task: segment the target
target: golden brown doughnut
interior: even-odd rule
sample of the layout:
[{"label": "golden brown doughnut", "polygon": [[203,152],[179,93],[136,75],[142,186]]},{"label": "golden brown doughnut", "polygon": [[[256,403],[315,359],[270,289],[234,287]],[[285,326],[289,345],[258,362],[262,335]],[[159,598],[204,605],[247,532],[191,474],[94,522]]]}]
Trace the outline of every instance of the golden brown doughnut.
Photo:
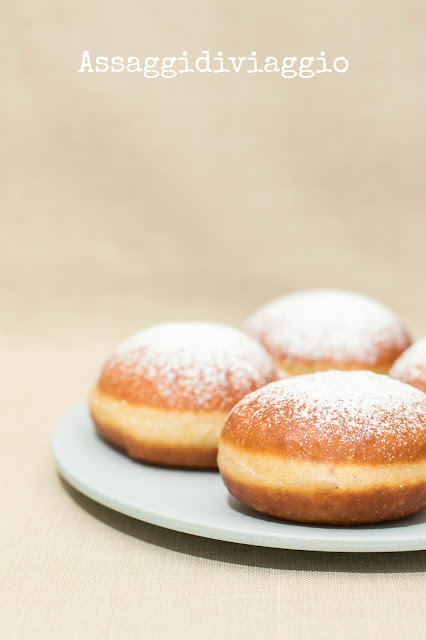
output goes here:
[{"label": "golden brown doughnut", "polygon": [[414,513],[426,506],[426,395],[418,390],[386,376],[364,371],[330,371],[295,377],[273,383],[247,396],[230,412],[220,437],[218,457],[219,470],[230,493],[243,503],[261,512],[280,518],[309,523],[348,525],[397,519]]},{"label": "golden brown doughnut", "polygon": [[391,377],[398,379],[419,389],[426,393],[426,336],[416,342],[410,347],[396,360],[389,373]]},{"label": "golden brown doughnut", "polygon": [[229,410],[245,395],[278,378],[273,362],[262,346],[238,329],[214,323],[181,322],[158,325],[142,331],[120,345],[104,365],[96,385],[89,397],[90,412],[97,429],[106,439],[123,448],[131,458],[164,465],[212,468],[217,466],[217,446],[219,434]]},{"label": "golden brown doughnut", "polygon": [[242,328],[269,351],[283,377],[333,369],[346,370],[366,369],[379,373],[387,373],[395,360],[411,343],[408,333],[398,316],[379,302],[357,293],[330,289],[315,289],[290,294],[266,304],[248,318]]}]

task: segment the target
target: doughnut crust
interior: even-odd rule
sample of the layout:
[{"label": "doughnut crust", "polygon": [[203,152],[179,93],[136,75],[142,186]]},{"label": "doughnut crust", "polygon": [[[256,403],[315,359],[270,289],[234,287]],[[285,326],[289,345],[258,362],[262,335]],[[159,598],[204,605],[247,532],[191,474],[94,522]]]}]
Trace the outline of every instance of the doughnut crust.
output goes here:
[{"label": "doughnut crust", "polygon": [[272,359],[260,345],[237,329],[213,323],[186,323],[162,324],[142,331],[120,345],[104,365],[96,385],[90,393],[89,406],[96,429],[107,440],[123,449],[131,457],[142,461],[170,466],[202,468],[217,468],[217,441],[228,412],[245,395],[278,378]]},{"label": "doughnut crust", "polygon": [[400,380],[417,388],[426,393],[426,336],[420,340],[416,342],[410,347],[396,360],[389,373],[391,377]]},{"label": "doughnut crust", "polygon": [[343,525],[370,523],[399,518],[415,513],[426,506],[426,394],[385,376],[365,371],[350,372],[328,371],[279,381],[249,395],[236,405],[229,415],[220,436],[218,460],[219,470],[230,493],[246,505],[259,511],[279,518],[309,523]]},{"label": "doughnut crust", "polygon": [[333,369],[344,370],[369,370],[379,373],[387,373],[395,360],[412,342],[399,317],[382,304],[360,294],[332,289],[315,289],[291,294],[266,304],[248,318],[243,327],[246,332],[260,342],[271,354],[282,377],[300,375]]}]

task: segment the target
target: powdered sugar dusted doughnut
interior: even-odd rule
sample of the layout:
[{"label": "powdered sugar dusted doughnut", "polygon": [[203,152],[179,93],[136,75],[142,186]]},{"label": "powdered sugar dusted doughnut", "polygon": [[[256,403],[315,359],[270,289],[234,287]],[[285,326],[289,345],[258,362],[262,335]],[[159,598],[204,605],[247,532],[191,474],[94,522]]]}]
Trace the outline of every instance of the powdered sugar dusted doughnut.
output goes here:
[{"label": "powdered sugar dusted doughnut", "polygon": [[389,375],[406,383],[412,385],[426,393],[426,337],[415,343],[409,348],[396,360],[389,373]]},{"label": "powdered sugar dusted doughnut", "polygon": [[246,332],[260,342],[270,352],[283,375],[295,375],[331,369],[367,369],[386,374],[393,362],[411,343],[408,333],[398,316],[382,304],[360,294],[333,289],[313,289],[288,295],[266,304],[248,318],[243,327]]},{"label": "powdered sugar dusted doughnut", "polygon": [[389,377],[365,371],[330,371],[301,376],[273,383],[247,396],[235,406],[228,417],[220,437],[218,461],[220,471],[230,492],[243,503],[259,511],[282,518],[310,523],[351,524],[373,522],[400,518],[416,512],[426,506],[426,394]]},{"label": "powdered sugar dusted doughnut", "polygon": [[120,345],[104,365],[97,383],[90,396],[90,407],[93,419],[99,432],[116,444],[124,448],[131,457],[157,463],[179,466],[215,467],[218,437],[228,412],[245,395],[278,378],[272,359],[263,347],[239,330],[221,324],[198,322],[181,322],[158,325],[141,331]]}]

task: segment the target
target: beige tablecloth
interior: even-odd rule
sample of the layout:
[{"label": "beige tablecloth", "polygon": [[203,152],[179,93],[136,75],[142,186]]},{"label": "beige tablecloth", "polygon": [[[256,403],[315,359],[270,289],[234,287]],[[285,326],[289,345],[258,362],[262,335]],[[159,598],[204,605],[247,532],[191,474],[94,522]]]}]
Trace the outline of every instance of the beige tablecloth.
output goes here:
[{"label": "beige tablecloth", "polygon": [[[7,0],[2,3],[1,209],[2,245],[0,253],[2,397],[0,467],[2,493],[0,629],[4,638],[129,638],[332,639],[424,638],[426,552],[362,555],[312,553],[253,548],[205,540],[157,528],[114,513],[77,494],[58,479],[49,450],[50,435],[56,420],[71,404],[85,396],[104,357],[117,341],[143,325],[168,319],[206,318],[237,324],[258,304],[281,293],[307,286],[337,286],[363,291],[394,307],[406,320],[415,335],[426,334],[425,91],[424,9],[420,3],[400,0],[344,3],[217,1],[213,3],[52,1],[29,2]],[[162,56],[220,50],[230,55],[318,56],[320,51],[350,59],[349,72],[310,79],[285,80],[269,74],[194,74],[170,80],[149,80],[130,74],[77,74],[84,48],[98,55]]]}]

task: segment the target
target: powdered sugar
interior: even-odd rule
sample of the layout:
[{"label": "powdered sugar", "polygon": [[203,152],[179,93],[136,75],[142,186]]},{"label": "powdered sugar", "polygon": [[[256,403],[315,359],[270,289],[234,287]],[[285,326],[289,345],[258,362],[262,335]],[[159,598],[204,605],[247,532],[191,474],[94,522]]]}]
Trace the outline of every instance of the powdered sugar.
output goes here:
[{"label": "powdered sugar", "polygon": [[237,329],[220,324],[204,322],[179,322],[162,324],[143,330],[121,344],[106,366],[113,367],[118,363],[132,373],[133,377],[138,376],[154,383],[156,391],[166,404],[181,406],[190,397],[192,407],[200,409],[209,408],[213,400],[217,408],[228,409],[247,393],[277,379],[277,373],[270,357],[261,345]]},{"label": "powdered sugar", "polygon": [[289,361],[300,359],[307,361],[331,360],[337,363],[343,363],[352,361],[373,364],[378,360],[380,353],[389,343],[396,355],[406,349],[410,342],[408,335],[398,316],[382,304],[360,294],[332,289],[316,289],[291,294],[273,301],[263,306],[245,321],[244,330],[257,339],[276,357]]},{"label": "powdered sugar", "polygon": [[282,433],[283,443],[303,449],[318,446],[337,454],[339,449],[349,451],[349,456],[363,457],[363,444],[368,443],[380,447],[380,443],[387,442],[390,460],[399,456],[409,442],[411,448],[421,442],[426,454],[426,394],[397,380],[365,371],[329,371],[296,377],[272,383],[242,399],[233,410],[231,415],[236,416],[238,429],[256,434],[260,445],[268,440],[270,430]]},{"label": "powdered sugar", "polygon": [[403,380],[414,380],[417,378],[423,377],[426,385],[426,337],[425,337],[415,343],[402,354],[394,364],[390,372],[390,376]]}]

